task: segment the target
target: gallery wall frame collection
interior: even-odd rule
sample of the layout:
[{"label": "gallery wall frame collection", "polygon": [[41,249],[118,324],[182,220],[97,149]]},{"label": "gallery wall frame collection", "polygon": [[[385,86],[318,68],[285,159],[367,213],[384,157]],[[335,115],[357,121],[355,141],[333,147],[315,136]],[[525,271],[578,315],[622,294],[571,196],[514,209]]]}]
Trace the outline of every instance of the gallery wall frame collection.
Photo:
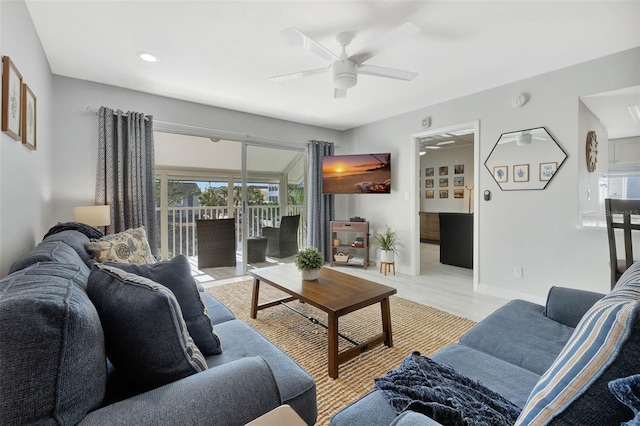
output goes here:
[{"label": "gallery wall frame collection", "polygon": [[[465,181],[464,176],[454,176],[457,175],[463,175],[465,169],[464,164],[454,164],[453,169],[448,166],[430,167],[425,168],[425,199],[431,199],[435,198],[435,192],[434,187],[437,180],[438,189],[438,198],[443,199],[448,199],[450,183],[452,182],[454,187],[463,187]],[[453,189],[453,198],[464,198],[464,189]],[[449,173],[450,169],[453,170],[453,178],[449,179]],[[437,170],[438,177],[435,176]]]},{"label": "gallery wall frame collection", "polygon": [[1,130],[14,139],[22,142],[23,146],[31,150],[36,150],[37,144],[37,98],[29,86],[23,82],[22,75],[9,56],[2,56],[2,111]]}]

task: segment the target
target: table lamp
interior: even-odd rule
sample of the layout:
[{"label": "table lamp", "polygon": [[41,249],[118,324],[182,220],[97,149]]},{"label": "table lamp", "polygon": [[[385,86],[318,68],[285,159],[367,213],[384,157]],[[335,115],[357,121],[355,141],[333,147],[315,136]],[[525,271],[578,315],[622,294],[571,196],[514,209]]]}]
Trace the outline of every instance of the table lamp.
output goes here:
[{"label": "table lamp", "polygon": [[73,215],[74,221],[84,223],[91,226],[98,227],[110,225],[110,205],[93,205],[91,206],[78,206],[73,208]]}]

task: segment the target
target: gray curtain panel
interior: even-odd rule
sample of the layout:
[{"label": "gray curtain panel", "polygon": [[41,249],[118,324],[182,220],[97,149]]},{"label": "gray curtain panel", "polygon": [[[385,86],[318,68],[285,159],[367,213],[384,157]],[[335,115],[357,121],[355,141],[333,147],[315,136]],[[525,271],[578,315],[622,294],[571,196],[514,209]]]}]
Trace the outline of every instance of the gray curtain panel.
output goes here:
[{"label": "gray curtain panel", "polygon": [[334,143],[328,142],[310,140],[307,147],[308,157],[308,184],[309,186],[307,194],[307,238],[308,246],[315,246],[323,253],[325,260],[329,260],[331,255],[329,241],[330,233],[329,226],[335,215],[334,200],[334,195],[323,194],[322,189],[322,157],[326,156],[330,156],[334,154]]},{"label": "gray curtain panel", "polygon": [[144,227],[152,253],[157,254],[158,241],[155,208],[155,172],[152,116],[146,116],[141,113],[116,111],[102,106],[98,111],[99,121],[99,145],[96,190],[96,205],[109,205],[111,209],[111,225],[107,227],[107,233],[121,232],[130,228]]}]

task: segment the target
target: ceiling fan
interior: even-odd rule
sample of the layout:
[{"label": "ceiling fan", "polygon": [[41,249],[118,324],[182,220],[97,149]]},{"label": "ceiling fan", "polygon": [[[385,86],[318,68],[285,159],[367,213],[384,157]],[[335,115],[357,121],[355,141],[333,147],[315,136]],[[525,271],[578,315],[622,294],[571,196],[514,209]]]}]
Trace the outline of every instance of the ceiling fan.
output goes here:
[{"label": "ceiling fan", "polygon": [[299,30],[293,27],[283,30],[282,34],[286,37],[301,45],[330,63],[328,67],[304,71],[272,77],[270,81],[281,82],[322,73],[330,73],[334,87],[334,98],[341,98],[346,96],[347,89],[356,85],[358,74],[363,74],[408,81],[413,80],[417,73],[396,69],[364,64],[367,61],[387,48],[413,35],[417,34],[420,30],[417,26],[411,23],[401,25],[377,40],[374,44],[350,56],[346,53],[346,49],[353,39],[355,34],[348,32],[337,33],[336,39],[342,48],[341,55],[337,55]]}]

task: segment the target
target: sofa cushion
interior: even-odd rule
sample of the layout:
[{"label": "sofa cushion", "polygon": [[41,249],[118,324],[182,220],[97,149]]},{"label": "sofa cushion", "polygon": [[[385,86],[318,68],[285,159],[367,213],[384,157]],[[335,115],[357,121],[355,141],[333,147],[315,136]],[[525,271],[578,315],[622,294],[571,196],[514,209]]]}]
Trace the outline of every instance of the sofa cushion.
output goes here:
[{"label": "sofa cushion", "polygon": [[78,265],[82,274],[87,278],[90,271],[88,267],[73,248],[67,244],[61,241],[49,241],[48,240],[40,243],[34,248],[23,255],[12,264],[10,271],[12,273],[28,267],[39,262],[54,262]]},{"label": "sofa cushion", "polygon": [[139,391],[151,389],[207,369],[203,356],[189,335],[178,303],[171,291],[165,287],[146,278],[137,276],[114,267],[102,264],[95,264],[89,278],[88,293],[96,308],[102,322],[105,335],[107,355],[115,367],[125,376],[127,381]]},{"label": "sofa cushion", "polygon": [[135,229],[129,229],[120,233],[112,234],[96,240],[92,240],[85,244],[85,248],[90,254],[92,258],[100,262],[139,263],[155,263],[155,259],[151,252],[144,228],[140,227]]},{"label": "sofa cushion", "polygon": [[102,327],[97,312],[80,284],[83,279],[80,265],[61,264],[54,262],[42,262],[9,275],[0,282],[0,424],[77,424],[86,414],[99,406],[104,396],[106,375],[104,339]]},{"label": "sofa cushion", "polygon": [[544,313],[547,317],[562,324],[575,328],[589,308],[604,296],[604,294],[582,290],[578,291],[574,289],[553,286],[549,291]]},{"label": "sofa cushion", "polygon": [[225,344],[225,349],[221,354],[207,357],[206,361],[210,368],[222,365],[235,360],[249,356],[263,356],[271,368],[281,394],[283,404],[288,404],[310,425],[315,423],[317,415],[316,388],[314,379],[292,359],[276,346],[249,325],[239,320],[231,320],[216,325],[217,333]]},{"label": "sofa cushion", "polygon": [[567,425],[589,425],[618,424],[630,418],[632,413],[610,393],[607,386],[609,381],[640,371],[640,332],[640,276],[629,274],[626,282],[617,284],[613,291],[599,301],[584,315],[567,344],[554,363],[541,378],[532,392],[524,409],[516,424],[520,425],[553,423]]},{"label": "sofa cushion", "polygon": [[472,348],[459,344],[453,344],[445,347],[431,356],[434,361],[453,368],[459,373],[481,383],[485,386],[507,399],[521,408],[524,406],[531,391],[541,376],[528,370]]},{"label": "sofa cushion", "polygon": [[566,326],[546,317],[543,313],[544,307],[540,305],[522,300],[512,300],[477,324],[460,338],[460,343],[526,369],[539,375],[543,374],[556,358],[573,332],[573,328]]},{"label": "sofa cushion", "polygon": [[73,230],[63,230],[45,237],[42,241],[56,241],[65,243],[75,250],[84,263],[87,263],[91,258],[90,254],[86,251],[85,244],[91,240],[83,233]]},{"label": "sofa cushion", "polygon": [[608,383],[609,391],[621,402],[627,406],[633,411],[634,417],[628,422],[620,425],[623,426],[635,426],[640,425],[640,374],[633,374],[635,375],[614,380]]},{"label": "sofa cushion", "polygon": [[164,261],[151,264],[123,264],[111,263],[111,265],[133,274],[147,278],[166,287],[172,291],[179,304],[189,333],[201,352],[206,355],[219,354],[222,350],[219,337],[216,335],[206,307],[201,297],[191,273],[191,267],[187,258],[180,254],[168,261]]},{"label": "sofa cushion", "polygon": [[211,320],[214,325],[227,321],[235,319],[235,317],[231,310],[225,305],[210,294],[203,291],[200,291],[200,296],[204,302],[207,308],[208,313]]}]

